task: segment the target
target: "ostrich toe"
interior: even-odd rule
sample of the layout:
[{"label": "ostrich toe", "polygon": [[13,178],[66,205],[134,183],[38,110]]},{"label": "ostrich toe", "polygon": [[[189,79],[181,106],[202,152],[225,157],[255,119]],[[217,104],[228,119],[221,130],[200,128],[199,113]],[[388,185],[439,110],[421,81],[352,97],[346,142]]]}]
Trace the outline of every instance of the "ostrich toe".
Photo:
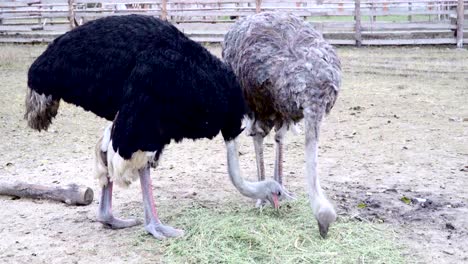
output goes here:
[{"label": "ostrich toe", "polygon": [[148,232],[156,238],[160,240],[162,240],[166,238],[176,237],[180,237],[184,235],[184,231],[180,229],[173,228],[173,227],[161,224],[162,223],[151,222],[145,226],[146,231]]},{"label": "ostrich toe", "polygon": [[109,217],[98,217],[98,221],[102,223],[103,225],[112,229],[121,229],[130,227],[141,224],[141,221],[140,221],[136,219],[121,219],[111,216]]}]

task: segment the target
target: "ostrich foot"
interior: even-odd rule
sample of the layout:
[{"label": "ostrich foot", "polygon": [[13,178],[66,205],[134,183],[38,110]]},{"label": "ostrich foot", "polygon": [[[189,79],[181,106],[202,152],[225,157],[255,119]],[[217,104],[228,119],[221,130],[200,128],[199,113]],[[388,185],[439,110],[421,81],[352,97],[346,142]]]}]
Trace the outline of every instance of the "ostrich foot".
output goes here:
[{"label": "ostrich foot", "polygon": [[329,228],[330,224],[334,222],[336,220],[336,216],[337,216],[334,210],[331,206],[327,206],[320,208],[320,209],[316,215],[316,218],[318,222],[319,230],[320,234],[322,238],[326,238]]},{"label": "ostrich foot", "polygon": [[164,225],[160,223],[154,222],[153,221],[151,222],[145,226],[145,230],[155,237],[156,238],[160,240],[162,240],[166,238],[175,237],[180,237],[184,235],[184,231],[183,230],[174,228],[170,226]]},{"label": "ostrich foot", "polygon": [[109,216],[105,217],[98,216],[97,221],[103,224],[103,225],[112,229],[119,229],[126,228],[141,224],[140,220],[134,219],[120,219],[113,216]]},{"label": "ostrich foot", "polygon": [[[278,197],[279,201],[287,201],[285,202],[293,201],[297,200],[296,196],[292,193],[283,188],[283,191],[281,195],[279,196]],[[266,206],[266,205],[271,204],[268,200],[262,199],[257,199],[255,206],[257,208],[261,209]],[[273,203],[272,206],[274,206]]]}]

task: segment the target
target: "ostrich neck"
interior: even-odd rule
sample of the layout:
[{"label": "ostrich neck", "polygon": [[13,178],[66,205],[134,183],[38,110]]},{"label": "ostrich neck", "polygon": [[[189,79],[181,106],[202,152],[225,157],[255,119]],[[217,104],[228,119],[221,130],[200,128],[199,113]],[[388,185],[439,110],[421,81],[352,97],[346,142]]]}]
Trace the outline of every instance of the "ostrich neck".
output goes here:
[{"label": "ostrich neck", "polygon": [[257,182],[250,182],[243,179],[240,171],[240,167],[238,157],[237,143],[234,139],[226,142],[228,165],[228,173],[231,180],[233,184],[239,192],[245,196],[256,199],[263,197],[262,192],[261,183]]}]

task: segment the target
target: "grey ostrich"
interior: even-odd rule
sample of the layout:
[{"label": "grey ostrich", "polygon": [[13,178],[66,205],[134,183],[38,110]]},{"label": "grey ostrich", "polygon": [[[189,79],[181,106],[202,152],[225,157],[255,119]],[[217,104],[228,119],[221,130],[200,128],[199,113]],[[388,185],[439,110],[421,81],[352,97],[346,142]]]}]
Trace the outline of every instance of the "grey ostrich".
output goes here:
[{"label": "grey ostrich", "polygon": [[339,59],[335,51],[312,26],[294,15],[283,13],[268,13],[258,14],[242,19],[235,24],[225,36],[223,47],[223,58],[231,66],[238,77],[250,110],[248,114],[249,119],[248,130],[253,139],[256,155],[258,177],[261,181],[265,178],[263,155],[263,139],[274,126],[275,130],[276,153],[275,158],[274,179],[282,184],[283,140],[286,132],[298,122],[305,119],[305,132],[306,174],[309,198],[313,212],[318,222],[320,234],[323,238],[327,235],[329,226],[336,218],[335,210],[320,186],[317,168],[318,145],[320,125],[323,118],[332,108],[339,92],[341,80],[341,68]]}]

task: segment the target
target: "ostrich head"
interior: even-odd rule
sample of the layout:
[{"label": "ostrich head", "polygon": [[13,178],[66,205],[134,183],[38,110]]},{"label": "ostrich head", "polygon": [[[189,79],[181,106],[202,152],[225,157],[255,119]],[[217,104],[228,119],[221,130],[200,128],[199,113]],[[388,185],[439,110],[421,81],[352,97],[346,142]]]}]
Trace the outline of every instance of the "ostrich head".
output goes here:
[{"label": "ostrich head", "polygon": [[277,182],[273,180],[266,180],[258,182],[252,182],[243,180],[240,169],[238,158],[238,154],[237,145],[235,140],[225,141],[227,147],[228,167],[228,173],[232,182],[237,189],[245,196],[255,199],[259,199],[263,201],[267,201],[271,204],[277,209],[279,208],[279,201],[286,198],[290,198],[294,199],[289,193],[282,185]]},{"label": "ostrich head", "polygon": [[259,182],[247,182],[247,184],[251,185],[253,189],[257,190],[256,193],[255,198],[265,201],[268,201],[275,209],[279,209],[279,201],[287,199],[295,199],[282,185],[277,182],[273,180],[266,180]]}]

